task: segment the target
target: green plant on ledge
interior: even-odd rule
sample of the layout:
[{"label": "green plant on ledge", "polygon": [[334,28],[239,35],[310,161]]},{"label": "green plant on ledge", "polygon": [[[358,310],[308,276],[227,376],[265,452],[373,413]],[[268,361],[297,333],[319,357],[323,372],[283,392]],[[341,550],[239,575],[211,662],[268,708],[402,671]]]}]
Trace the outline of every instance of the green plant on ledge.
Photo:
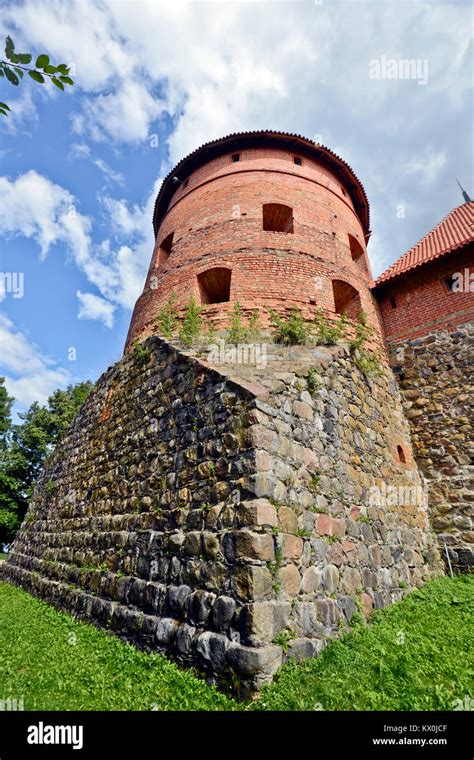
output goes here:
[{"label": "green plant on ledge", "polygon": [[141,343],[135,343],[133,347],[133,355],[137,360],[139,364],[145,364],[151,356],[151,350],[149,347],[145,346]]},{"label": "green plant on ledge", "polygon": [[285,345],[303,345],[309,342],[313,331],[313,326],[311,322],[306,321],[300,309],[296,306],[291,308],[286,316],[282,316],[272,309],[268,309],[272,331],[272,338],[277,343]]},{"label": "green plant on ledge", "polygon": [[168,339],[171,339],[174,335],[178,326],[178,320],[176,310],[177,295],[173,292],[169,297],[165,304],[158,312],[157,319],[156,318],[159,334]]},{"label": "green plant on ledge", "polygon": [[345,336],[347,327],[349,320],[345,311],[336,322],[328,321],[324,315],[321,309],[318,309],[314,318],[313,323],[316,330],[316,339],[318,344],[329,346],[336,345],[339,340]]},{"label": "green plant on ledge", "polygon": [[318,374],[314,368],[310,368],[308,372],[307,379],[307,385],[308,391],[311,396],[315,396],[318,391],[325,387],[325,385],[319,374]]},{"label": "green plant on ledge", "polygon": [[295,638],[295,635],[291,629],[285,628],[280,631],[274,639],[273,643],[281,647],[281,648],[286,655],[289,650],[291,645],[291,641]]},{"label": "green plant on ledge", "polygon": [[236,301],[231,314],[228,335],[228,343],[235,344],[245,343],[248,339],[248,328],[244,325],[242,310],[239,301]]},{"label": "green plant on ledge", "polygon": [[185,309],[185,314],[180,326],[179,335],[179,339],[185,346],[190,347],[199,339],[202,329],[202,319],[201,315],[202,307],[196,303],[195,296],[192,296],[187,303]]}]

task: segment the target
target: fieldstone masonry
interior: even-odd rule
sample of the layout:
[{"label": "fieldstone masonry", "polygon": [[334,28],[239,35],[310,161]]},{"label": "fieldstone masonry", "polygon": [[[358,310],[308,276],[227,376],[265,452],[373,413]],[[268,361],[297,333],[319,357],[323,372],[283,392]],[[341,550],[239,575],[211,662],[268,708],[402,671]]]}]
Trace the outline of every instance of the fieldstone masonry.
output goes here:
[{"label": "fieldstone masonry", "polygon": [[[436,541],[429,528],[425,503],[395,503],[383,497],[383,483],[419,491],[422,483],[410,450],[409,433],[395,379],[385,365],[382,375],[368,378],[358,369],[345,346],[312,349],[272,347],[267,367],[214,367],[158,337],[151,337],[104,374],[48,463],[38,483],[25,522],[1,571],[2,576],[54,604],[144,647],[161,650],[185,665],[194,665],[224,687],[246,696],[271,678],[287,656],[311,657],[347,628],[354,616],[391,603],[442,570]],[[397,445],[403,447],[405,462],[399,461]]]},{"label": "fieldstone masonry", "polygon": [[474,398],[473,370],[474,364],[474,322],[468,322],[451,332],[445,331],[434,332],[422,338],[399,342],[390,346],[391,363],[399,381],[404,401],[405,414],[410,423],[414,453],[419,467],[427,482],[431,523],[438,536],[442,553],[448,551],[452,568],[464,572],[474,565],[474,533],[472,524],[474,496],[474,442],[473,438]]}]

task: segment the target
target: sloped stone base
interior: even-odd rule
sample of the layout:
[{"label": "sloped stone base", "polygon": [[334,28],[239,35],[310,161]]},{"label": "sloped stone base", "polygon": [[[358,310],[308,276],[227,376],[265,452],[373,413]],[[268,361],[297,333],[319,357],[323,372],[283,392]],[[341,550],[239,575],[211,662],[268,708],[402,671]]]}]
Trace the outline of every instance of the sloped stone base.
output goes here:
[{"label": "sloped stone base", "polygon": [[[104,374],[41,475],[28,513],[0,575],[52,603],[146,648],[163,651],[183,664],[196,666],[223,687],[246,696],[270,679],[288,655],[306,659],[318,653],[359,615],[391,603],[442,570],[436,543],[428,524],[425,504],[386,499],[387,490],[420,492],[421,480],[411,454],[409,434],[396,383],[387,367],[382,376],[368,379],[357,369],[346,348],[292,349],[273,348],[267,367],[213,367],[154,336]],[[396,455],[400,443],[406,455],[404,464]]]}]

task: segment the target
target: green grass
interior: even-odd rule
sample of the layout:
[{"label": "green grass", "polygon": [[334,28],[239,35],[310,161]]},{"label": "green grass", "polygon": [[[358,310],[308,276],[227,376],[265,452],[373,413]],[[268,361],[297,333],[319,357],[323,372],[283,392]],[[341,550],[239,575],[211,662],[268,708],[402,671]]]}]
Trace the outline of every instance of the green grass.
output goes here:
[{"label": "green grass", "polygon": [[69,615],[58,611],[10,584],[0,583],[0,698],[23,698],[25,710],[221,710],[234,708],[231,701],[191,673],[180,670],[163,656],[141,652],[115,637],[84,623],[76,621]]},{"label": "green grass", "polygon": [[290,662],[281,670],[273,684],[265,688],[257,701],[249,705],[241,705],[221,694],[188,671],[182,671],[161,655],[144,653],[108,634],[51,608],[43,602],[6,583],[0,583],[0,698],[24,698],[26,710],[233,710],[242,708],[264,710],[453,710],[453,700],[474,694],[472,652],[474,643],[472,625],[474,578],[437,579],[392,607],[375,614],[372,624],[359,627],[328,647],[318,659],[298,664]]},{"label": "green grass", "polygon": [[281,670],[273,684],[263,690],[255,709],[269,710],[453,710],[453,701],[474,693],[474,635],[472,614],[474,610],[474,578],[460,577],[453,579],[444,577],[431,582],[399,603],[375,614],[370,625],[361,626],[327,648],[320,657],[301,664],[290,663]]},{"label": "green grass", "polygon": [[7,559],[7,555],[6,553],[0,552],[0,562],[1,560],[5,560]]}]

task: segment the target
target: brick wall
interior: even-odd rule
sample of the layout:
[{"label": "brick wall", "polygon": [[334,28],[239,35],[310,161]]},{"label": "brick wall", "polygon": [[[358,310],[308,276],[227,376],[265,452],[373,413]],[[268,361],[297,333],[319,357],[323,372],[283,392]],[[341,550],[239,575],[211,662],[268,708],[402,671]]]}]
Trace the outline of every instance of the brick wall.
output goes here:
[{"label": "brick wall", "polygon": [[[464,272],[466,268],[474,274],[474,244],[470,244],[463,251],[443,257],[412,271],[388,284],[375,290],[380,306],[387,343],[425,336],[435,331],[446,329],[453,331],[457,326],[474,318],[474,281],[471,286],[472,290],[454,293],[449,291],[445,283],[446,278],[456,272]],[[391,305],[391,299],[395,299],[396,308]]]}]

